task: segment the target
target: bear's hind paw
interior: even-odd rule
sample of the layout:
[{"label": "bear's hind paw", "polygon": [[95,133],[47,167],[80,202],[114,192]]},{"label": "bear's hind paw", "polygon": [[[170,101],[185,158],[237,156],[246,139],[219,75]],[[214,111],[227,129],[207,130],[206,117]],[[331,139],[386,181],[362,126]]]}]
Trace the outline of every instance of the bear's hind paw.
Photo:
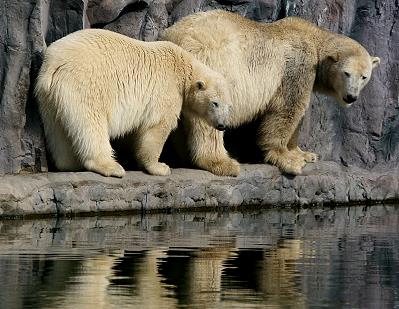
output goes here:
[{"label": "bear's hind paw", "polygon": [[98,162],[97,162],[93,160],[87,160],[84,165],[86,169],[100,174],[106,177],[110,176],[115,177],[122,178],[125,174],[126,173],[123,167],[118,163],[114,161]]},{"label": "bear's hind paw", "polygon": [[216,175],[221,176],[230,176],[235,177],[239,175],[240,171],[240,163],[233,159],[228,158],[230,159],[226,160],[213,162],[208,167],[204,167],[204,170],[205,169]]},{"label": "bear's hind paw", "polygon": [[157,163],[146,167],[147,172],[152,175],[161,176],[167,176],[171,174],[171,171],[168,165],[164,163],[159,162]]}]

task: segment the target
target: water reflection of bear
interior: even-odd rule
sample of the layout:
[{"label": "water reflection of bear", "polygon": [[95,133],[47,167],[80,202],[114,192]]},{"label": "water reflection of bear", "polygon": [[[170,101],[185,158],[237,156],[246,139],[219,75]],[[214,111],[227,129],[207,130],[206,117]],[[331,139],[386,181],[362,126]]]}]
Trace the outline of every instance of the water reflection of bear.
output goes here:
[{"label": "water reflection of bear", "polygon": [[[212,306],[222,303],[235,303],[242,300],[244,296],[248,296],[254,301],[260,301],[265,304],[272,305],[296,304],[296,308],[304,307],[304,299],[301,294],[300,287],[296,286],[296,270],[292,262],[301,257],[301,243],[297,240],[285,240],[269,250],[239,250],[232,246],[215,247],[197,250],[151,250],[144,252],[133,252],[125,251],[121,256],[105,256],[86,261],[82,267],[83,272],[80,277],[79,284],[73,288],[73,295],[74,303],[89,304],[90,300],[103,301],[103,305],[119,303],[123,304],[130,303],[135,304],[148,308],[173,308],[177,304],[194,304]],[[65,303],[63,308],[69,306]]]}]

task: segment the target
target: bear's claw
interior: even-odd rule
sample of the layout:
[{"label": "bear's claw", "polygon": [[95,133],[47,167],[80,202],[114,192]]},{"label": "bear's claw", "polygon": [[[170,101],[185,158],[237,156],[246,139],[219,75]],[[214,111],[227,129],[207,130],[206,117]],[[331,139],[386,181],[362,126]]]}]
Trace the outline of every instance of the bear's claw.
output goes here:
[{"label": "bear's claw", "polygon": [[306,164],[303,152],[299,150],[287,151],[283,152],[274,150],[270,150],[266,156],[265,161],[277,166],[281,172],[294,175],[298,175],[302,174],[302,169]]},{"label": "bear's claw", "polygon": [[318,161],[318,155],[316,153],[308,152],[304,151],[303,154],[304,160],[309,163],[313,163]]}]

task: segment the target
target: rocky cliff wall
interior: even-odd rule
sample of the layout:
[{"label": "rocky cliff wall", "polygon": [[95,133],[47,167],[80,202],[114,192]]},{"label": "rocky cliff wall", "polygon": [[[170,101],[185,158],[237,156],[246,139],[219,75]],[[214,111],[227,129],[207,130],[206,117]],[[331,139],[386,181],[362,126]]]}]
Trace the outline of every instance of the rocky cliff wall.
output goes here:
[{"label": "rocky cliff wall", "polygon": [[41,124],[31,92],[32,86],[37,69],[40,64],[39,57],[45,45],[69,33],[85,27],[105,28],[147,41],[157,39],[159,31],[183,17],[198,11],[218,8],[233,11],[260,22],[268,22],[287,16],[300,16],[330,30],[345,34],[359,41],[373,54],[382,58],[382,64],[375,72],[372,80],[364,91],[359,102],[349,109],[342,109],[331,99],[318,94],[313,97],[311,107],[304,120],[300,144],[321,154],[322,159],[335,161],[344,165],[352,165],[369,169],[392,167],[398,164],[399,156],[399,91],[399,0],[393,0],[218,0],[159,0],[26,0],[22,1],[2,0],[0,6],[0,174],[46,171],[48,167]]}]

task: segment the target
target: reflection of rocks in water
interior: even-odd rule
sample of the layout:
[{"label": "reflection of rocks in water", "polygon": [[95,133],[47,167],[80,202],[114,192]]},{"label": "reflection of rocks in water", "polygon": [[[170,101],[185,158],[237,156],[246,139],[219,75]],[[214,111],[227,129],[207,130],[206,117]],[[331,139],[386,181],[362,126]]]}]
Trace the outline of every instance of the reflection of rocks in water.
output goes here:
[{"label": "reflection of rocks in water", "polygon": [[[376,207],[356,207],[340,209],[333,211],[323,211],[317,210],[301,212],[298,217],[302,230],[301,237],[305,239],[303,245],[303,262],[297,266],[299,271],[303,275],[302,280],[302,289],[309,292],[311,300],[315,301],[319,299],[337,299],[352,308],[393,308],[392,304],[397,303],[398,299],[395,291],[399,291],[399,281],[397,275],[399,267],[399,219],[398,210],[389,206],[380,206]],[[390,305],[382,306],[383,302]]]},{"label": "reflection of rocks in water", "polygon": [[0,259],[0,280],[1,284],[0,295],[0,308],[43,308],[46,306],[54,308],[55,305],[53,301],[38,296],[38,291],[46,295],[51,295],[52,299],[64,296],[65,291],[70,283],[70,279],[78,273],[81,266],[80,262],[76,260],[49,260],[50,256],[43,254],[30,259],[23,256],[14,256],[11,262],[4,259]]},{"label": "reflection of rocks in water", "polygon": [[143,216],[83,218],[68,220],[0,221],[0,308],[10,303],[16,308],[27,306],[54,308],[75,308],[78,303],[91,306],[93,299],[107,307],[113,305],[164,308],[196,304],[201,307],[241,306],[244,302],[284,308],[319,307],[327,302],[338,307],[378,308],[391,308],[397,302],[399,258],[399,209],[387,206],[327,209],[301,209],[297,211],[276,209],[241,212],[156,214]]}]

